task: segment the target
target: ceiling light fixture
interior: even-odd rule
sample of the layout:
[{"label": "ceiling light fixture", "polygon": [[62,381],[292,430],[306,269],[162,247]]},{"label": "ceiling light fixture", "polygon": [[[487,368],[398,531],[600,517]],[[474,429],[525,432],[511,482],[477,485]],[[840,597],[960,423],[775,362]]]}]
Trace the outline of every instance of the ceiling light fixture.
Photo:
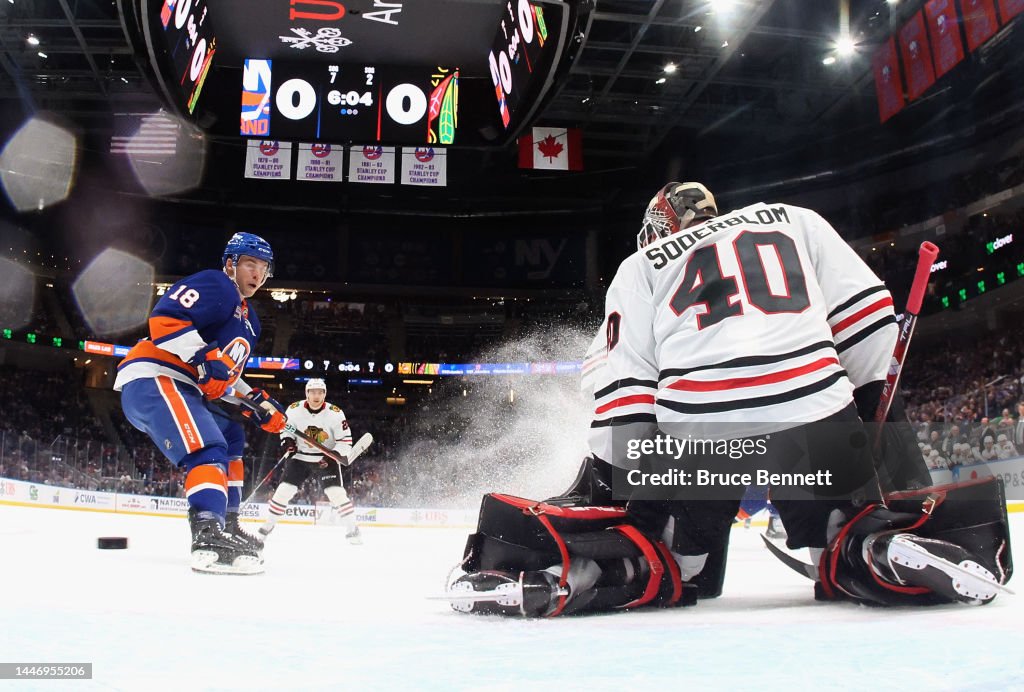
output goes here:
[{"label": "ceiling light fixture", "polygon": [[670,62],[665,65],[663,69],[666,74],[672,74],[677,71],[677,67],[674,63]]},{"label": "ceiling light fixture", "polygon": [[702,30],[702,26],[700,25],[698,25],[694,27],[694,33],[697,33],[701,31]]},{"label": "ceiling light fixture", "polygon": [[665,77],[662,77],[656,80],[656,84],[660,84],[659,85],[664,83],[667,81]]},{"label": "ceiling light fixture", "polygon": [[836,42],[836,48],[837,52],[840,56],[847,57],[854,54],[856,50],[856,45],[853,39],[848,35],[843,35],[838,38]]},{"label": "ceiling light fixture", "polygon": [[39,51],[38,54],[39,57],[44,58],[44,59],[48,57],[49,56],[45,53],[41,51]]},{"label": "ceiling light fixture", "polygon": [[729,46],[729,44],[728,40],[724,40],[722,44],[721,45],[722,48],[725,48]]},{"label": "ceiling light fixture", "polygon": [[830,65],[834,64],[836,61],[836,57],[832,55],[829,55],[822,60],[822,63],[827,66]]},{"label": "ceiling light fixture", "polygon": [[40,40],[33,34],[29,34],[26,40],[30,46],[37,46],[40,44]]}]

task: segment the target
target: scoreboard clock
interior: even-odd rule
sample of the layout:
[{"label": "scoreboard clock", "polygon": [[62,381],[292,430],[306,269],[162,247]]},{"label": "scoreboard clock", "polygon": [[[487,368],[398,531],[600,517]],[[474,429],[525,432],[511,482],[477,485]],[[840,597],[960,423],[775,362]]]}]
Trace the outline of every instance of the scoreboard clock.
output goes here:
[{"label": "scoreboard clock", "polygon": [[387,65],[292,61],[249,58],[244,61],[242,77],[242,101],[239,135],[281,140],[350,141],[367,143],[448,145],[457,143],[459,69],[439,66],[428,68]]}]

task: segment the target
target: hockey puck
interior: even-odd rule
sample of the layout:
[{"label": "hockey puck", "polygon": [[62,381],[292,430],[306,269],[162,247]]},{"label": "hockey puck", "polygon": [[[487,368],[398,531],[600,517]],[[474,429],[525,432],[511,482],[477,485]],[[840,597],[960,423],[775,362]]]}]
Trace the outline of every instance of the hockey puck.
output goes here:
[{"label": "hockey puck", "polygon": [[100,549],[127,549],[128,541],[126,537],[99,537],[97,540],[97,547]]}]

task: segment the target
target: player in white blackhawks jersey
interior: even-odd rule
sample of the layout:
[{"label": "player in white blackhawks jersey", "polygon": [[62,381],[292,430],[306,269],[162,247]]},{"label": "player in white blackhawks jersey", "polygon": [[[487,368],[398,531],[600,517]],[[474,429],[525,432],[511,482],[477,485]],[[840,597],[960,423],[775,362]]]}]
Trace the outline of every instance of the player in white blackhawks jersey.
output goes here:
[{"label": "player in white blackhawks jersey", "polygon": [[[772,499],[786,524],[789,548],[811,548],[820,558],[817,567],[790,564],[817,581],[815,595],[823,600],[846,598],[880,604],[986,603],[1011,574],[1005,503],[999,482],[944,486],[883,496],[861,415],[873,415],[897,334],[892,299],[885,287],[819,214],[784,204],[756,204],[719,217],[713,195],[700,183],[669,183],[654,197],[645,214],[637,252],[622,263],[609,289],[605,314],[606,354],[595,343],[587,353],[595,401],[590,440],[592,453],[569,492],[541,503],[496,493],[484,497],[477,530],[466,544],[465,573],[449,586],[455,610],[531,616],[689,604],[721,594],[728,534],[750,477],[737,471],[765,471],[814,481],[757,480],[772,487]],[[644,451],[644,443],[673,443],[668,452]],[[701,484],[697,471],[715,472],[719,479]],[[626,509],[602,506],[627,500]]]},{"label": "player in white blackhawks jersey", "polygon": [[[281,434],[281,453],[293,455],[288,461],[281,481],[270,501],[269,517],[259,530],[265,537],[273,530],[279,518],[285,514],[288,504],[305,481],[314,473],[318,473],[325,492],[333,508],[345,525],[347,539],[354,544],[361,543],[360,532],[355,522],[354,507],[343,485],[340,468],[337,463],[325,457],[322,452],[305,441],[286,432]],[[323,379],[315,378],[308,381],[305,388],[306,398],[290,405],[285,412],[288,422],[300,431],[343,456],[348,456],[352,446],[352,434],[343,410],[326,401],[326,384]]]},{"label": "player in white blackhawks jersey", "polygon": [[[606,296],[607,358],[596,387],[590,442],[594,455],[622,468],[632,468],[626,449],[630,440],[648,439],[660,432],[678,439],[751,440],[768,450],[754,465],[778,470],[827,471],[831,478],[811,491],[774,486],[772,497],[789,531],[789,548],[809,547],[819,556],[829,545],[837,509],[847,521],[872,504],[883,505],[869,445],[855,404],[855,390],[884,380],[897,336],[892,296],[878,278],[822,217],[812,210],[784,204],[753,204],[719,217],[713,195],[700,183],[669,183],[650,201],[638,240],[639,250],[622,262]],[[724,541],[744,490],[742,485],[666,501],[664,492],[641,487],[631,495],[628,510],[635,524],[667,539],[685,580],[700,573],[707,553]],[[737,456],[703,452],[692,455],[696,467],[727,472]],[[893,592],[914,579],[877,568],[872,577],[893,586]],[[955,598],[948,574],[923,585]],[[855,586],[825,582],[834,591],[859,591],[863,563],[857,560]],[[895,550],[896,542],[878,540],[874,548],[880,563]],[[948,548],[961,558],[962,548],[946,543],[939,552]],[[995,597],[995,590],[987,589],[983,601]]]}]

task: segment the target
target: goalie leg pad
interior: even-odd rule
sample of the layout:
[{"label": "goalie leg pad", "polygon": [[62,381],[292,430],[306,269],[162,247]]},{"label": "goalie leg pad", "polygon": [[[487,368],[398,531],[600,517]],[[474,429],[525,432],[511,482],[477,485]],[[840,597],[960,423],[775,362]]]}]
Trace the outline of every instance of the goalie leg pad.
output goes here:
[{"label": "goalie leg pad", "polygon": [[[503,495],[489,495],[484,498],[477,532],[468,540],[463,567],[470,573],[452,585],[469,582],[475,591],[481,583],[493,592],[493,573],[503,573],[505,583],[511,580],[536,588],[545,583],[552,584],[551,603],[538,611],[535,603],[526,604],[523,612],[511,606],[488,611],[531,616],[546,616],[652,605],[675,605],[694,600],[685,596],[678,567],[665,544],[646,536],[633,526],[622,522],[625,512],[620,508],[594,507],[560,507]],[[468,578],[486,572],[492,576]]]},{"label": "goalie leg pad", "polygon": [[821,587],[817,595],[824,600],[845,597],[886,605],[947,603],[957,601],[974,604],[988,603],[1013,573],[1002,479],[994,478],[982,481],[931,487],[887,496],[890,506],[870,505],[838,528],[820,564]]}]

